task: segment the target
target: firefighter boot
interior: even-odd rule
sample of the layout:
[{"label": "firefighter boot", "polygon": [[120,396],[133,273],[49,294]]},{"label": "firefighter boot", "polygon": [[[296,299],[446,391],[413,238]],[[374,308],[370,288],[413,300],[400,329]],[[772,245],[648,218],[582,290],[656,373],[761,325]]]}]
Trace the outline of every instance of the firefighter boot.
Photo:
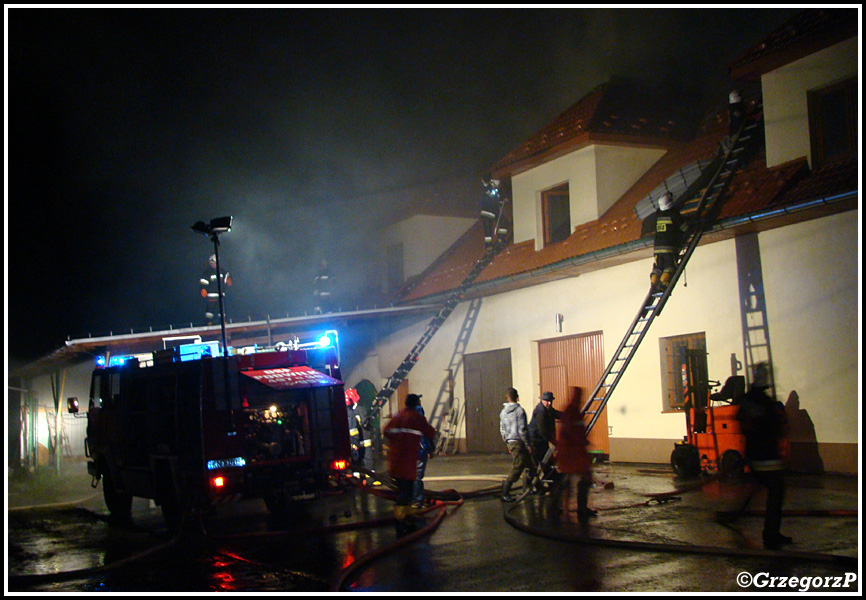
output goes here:
[{"label": "firefighter boot", "polygon": [[581,480],[578,484],[577,502],[578,506],[578,520],[580,524],[585,525],[587,524],[590,518],[596,516],[597,512],[588,508],[588,494],[591,486],[591,482]]},{"label": "firefighter boot", "polygon": [[504,502],[514,502],[515,498],[510,495],[510,490],[512,486],[512,482],[507,480],[503,482],[501,500]]},{"label": "firefighter boot", "polygon": [[409,529],[407,519],[409,507],[408,506],[396,505],[394,508],[394,512],[395,526],[397,537],[401,537],[410,532]]},{"label": "firefighter boot", "polygon": [[672,272],[666,270],[661,274],[660,281],[660,287],[662,290],[667,287],[672,277]]}]

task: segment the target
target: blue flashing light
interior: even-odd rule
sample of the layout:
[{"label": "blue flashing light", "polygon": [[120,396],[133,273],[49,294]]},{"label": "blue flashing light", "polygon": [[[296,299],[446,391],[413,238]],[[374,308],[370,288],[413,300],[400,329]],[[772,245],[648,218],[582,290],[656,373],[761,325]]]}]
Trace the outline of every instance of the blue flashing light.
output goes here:
[{"label": "blue flashing light", "polygon": [[218,342],[205,342],[203,343],[182,345],[178,347],[179,356],[181,362],[196,360],[206,357],[219,356],[220,352]]},{"label": "blue flashing light", "polygon": [[106,363],[106,360],[104,356],[97,356],[96,359],[96,366],[97,368],[101,368],[105,367]]},{"label": "blue flashing light", "polygon": [[109,358],[108,365],[109,367],[120,366],[124,365],[127,361],[133,358],[132,356],[128,355],[123,356],[118,354],[117,356],[113,356]]},{"label": "blue flashing light", "polygon": [[318,340],[318,346],[321,348],[336,347],[338,342],[337,331],[335,330],[329,330],[324,333]]}]

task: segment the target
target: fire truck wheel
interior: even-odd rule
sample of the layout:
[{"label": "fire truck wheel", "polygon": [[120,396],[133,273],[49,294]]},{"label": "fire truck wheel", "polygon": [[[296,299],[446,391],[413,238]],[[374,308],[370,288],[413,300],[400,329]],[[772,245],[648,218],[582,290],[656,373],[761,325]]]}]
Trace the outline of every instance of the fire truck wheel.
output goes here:
[{"label": "fire truck wheel", "polygon": [[111,470],[108,466],[107,462],[103,461],[102,470],[102,478],[104,501],[111,515],[116,518],[127,520],[131,518],[132,496],[117,489],[115,485],[114,477]]},{"label": "fire truck wheel", "polygon": [[699,453],[696,447],[690,444],[678,444],[673,451],[671,457],[671,465],[674,472],[677,477],[685,479],[690,479],[698,476],[701,471],[701,462]]},{"label": "fire truck wheel", "polygon": [[732,479],[736,480],[742,478],[744,474],[744,461],[742,455],[736,450],[730,449],[723,452],[719,465],[719,469],[722,474]]}]

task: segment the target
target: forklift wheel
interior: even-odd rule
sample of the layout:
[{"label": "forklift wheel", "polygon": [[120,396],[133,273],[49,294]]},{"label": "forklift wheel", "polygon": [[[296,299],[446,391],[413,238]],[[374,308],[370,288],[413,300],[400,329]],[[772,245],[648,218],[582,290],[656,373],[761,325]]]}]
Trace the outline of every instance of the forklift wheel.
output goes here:
[{"label": "forklift wheel", "polygon": [[729,449],[724,452],[719,463],[719,469],[722,474],[734,480],[742,479],[744,473],[744,466],[745,462],[742,456],[737,450]]},{"label": "forklift wheel", "polygon": [[701,462],[699,453],[696,447],[690,444],[677,444],[671,455],[671,465],[676,476],[685,479],[690,479],[698,476],[701,471]]}]

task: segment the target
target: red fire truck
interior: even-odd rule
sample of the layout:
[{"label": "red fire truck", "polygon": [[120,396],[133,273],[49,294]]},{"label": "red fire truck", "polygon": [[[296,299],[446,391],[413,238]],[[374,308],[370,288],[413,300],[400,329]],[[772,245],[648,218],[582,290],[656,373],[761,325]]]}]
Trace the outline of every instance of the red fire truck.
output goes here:
[{"label": "red fire truck", "polygon": [[[187,345],[153,353],[151,362],[138,355],[93,371],[85,448],[94,487],[102,479],[105,503],[112,515],[129,519],[133,497],[149,498],[161,507],[168,525],[174,529],[187,511],[202,510],[227,499],[262,497],[270,511],[281,511],[293,502],[315,498],[333,487],[338,472],[348,466],[351,457],[344,394],[335,347],[276,349],[235,356],[209,356],[219,353],[217,344]],[[78,409],[70,399],[70,412]]]}]

